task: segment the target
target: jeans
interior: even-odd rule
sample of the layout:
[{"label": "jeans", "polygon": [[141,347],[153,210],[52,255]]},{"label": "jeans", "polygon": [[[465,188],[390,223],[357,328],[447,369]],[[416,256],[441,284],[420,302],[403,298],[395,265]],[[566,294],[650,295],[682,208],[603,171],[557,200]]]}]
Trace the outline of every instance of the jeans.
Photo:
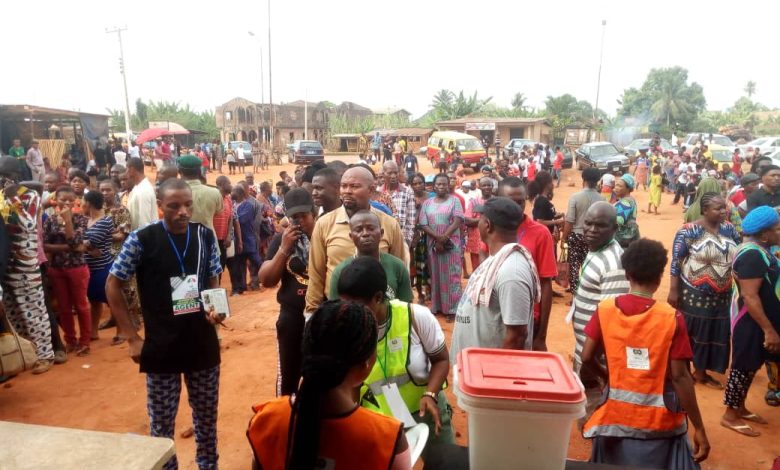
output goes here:
[{"label": "jeans", "polygon": [[89,278],[89,271],[87,265],[74,268],[59,268],[49,267],[48,271],[58,306],[60,324],[65,334],[65,343],[72,346],[76,344],[76,337],[73,312],[74,308],[78,317],[79,329],[79,338],[78,343],[82,346],[89,346],[91,337],[91,314],[90,307],[87,297],[87,289]]}]

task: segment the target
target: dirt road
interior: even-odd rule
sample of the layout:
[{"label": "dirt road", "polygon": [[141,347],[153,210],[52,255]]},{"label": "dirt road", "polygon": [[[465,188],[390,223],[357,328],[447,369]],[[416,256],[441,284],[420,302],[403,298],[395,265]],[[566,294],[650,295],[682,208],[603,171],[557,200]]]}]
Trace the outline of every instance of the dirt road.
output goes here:
[{"label": "dirt road", "polygon": [[[127,356],[127,345],[110,347],[111,331],[102,331],[100,340],[92,344],[92,355],[84,358],[70,357],[68,362],[40,376],[25,373],[0,387],[0,420],[125,433],[148,434],[148,420],[146,409],[145,378]],[[218,431],[219,437],[220,467],[224,469],[248,469],[251,455],[245,436],[246,426],[251,415],[250,405],[274,397],[275,389],[277,352],[275,336],[275,322],[279,311],[274,289],[231,297],[233,314],[222,331],[222,365]],[[757,376],[748,399],[748,408],[768,419],[769,425],[755,425],[763,434],[758,438],[749,438],[720,427],[719,420],[723,410],[722,392],[700,386],[696,390],[712,447],[710,458],[702,467],[706,469],[769,469],[773,459],[780,454],[780,410],[768,407],[762,398],[768,381],[762,370]],[[673,236],[681,223],[681,207],[671,205],[671,195],[664,194],[660,215],[639,214],[639,224],[643,236],[660,240],[670,249]],[[570,326],[564,323],[566,299],[555,298],[550,325],[548,348],[567,357],[573,349],[573,336]],[[186,398],[182,397],[177,423],[176,446],[181,469],[194,469],[194,438],[179,438],[179,433],[191,426],[191,417]],[[568,170],[564,172],[564,182],[556,192],[553,202],[559,210],[564,210],[569,196],[580,188],[579,172]],[[584,459],[588,458],[590,445],[572,429],[569,458]],[[455,398],[451,394],[450,402],[456,408],[454,422],[460,443],[465,444],[467,437],[465,413],[457,409]],[[256,182],[272,178],[277,181],[279,171],[293,169],[291,164],[256,175]],[[647,193],[639,190],[635,195],[641,208],[646,208]],[[666,277],[657,298],[664,299],[669,288]],[[449,341],[452,325],[441,322]],[[332,157],[353,163],[356,157]],[[208,179],[212,184],[218,174],[211,173]],[[222,285],[230,284],[226,275]],[[244,176],[231,177],[235,182]],[[428,171],[427,162],[421,165]]]}]

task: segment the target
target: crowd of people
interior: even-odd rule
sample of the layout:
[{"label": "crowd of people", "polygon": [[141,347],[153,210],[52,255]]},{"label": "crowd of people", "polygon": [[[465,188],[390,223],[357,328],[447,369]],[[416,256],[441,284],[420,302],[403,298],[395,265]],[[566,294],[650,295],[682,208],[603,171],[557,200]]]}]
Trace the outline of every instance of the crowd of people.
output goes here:
[{"label": "crowd of people", "polygon": [[[74,355],[87,356],[100,330],[117,328],[111,344],[128,343],[130,354],[146,375],[151,435],[172,438],[183,376],[192,410],[199,469],[216,468],[220,360],[219,325],[225,318],[203,309],[200,291],[228,284],[231,295],[277,286],[278,399],[256,405],[247,433],[258,469],[313,468],[320,457],[348,467],[410,469],[410,450],[402,430],[415,422],[428,424],[431,434],[422,458],[455,441],[451,408],[444,393],[450,368],[465,347],[486,347],[545,351],[553,296],[566,296],[574,335],[573,368],[585,384],[588,414],[579,424],[585,436],[594,439],[591,461],[660,468],[693,468],[709,454],[710,446],[697,404],[694,384],[724,390],[723,426],[749,437],[761,434],[751,426],[767,420],[746,408],[745,399],[754,376],[765,363],[771,381],[765,402],[780,406],[780,268],[776,251],[780,241],[780,169],[767,158],[753,157],[750,172],[742,172],[743,160],[736,154],[733,166],[714,167],[705,144],[671,155],[642,148],[632,174],[604,174],[593,167],[582,171],[582,187],[557,211],[553,192],[560,185],[563,153],[540,144],[497,159],[471,180],[455,158],[424,176],[416,157],[400,142],[393,142],[384,161],[363,157],[358,164],[319,161],[279,175],[279,181],[255,183],[253,171],[236,183],[222,173],[208,186],[206,148],[182,149],[176,159],[165,141],[157,145],[163,156],[152,184],[140,154],[127,149],[124,164],[97,165],[91,175],[77,167],[49,170],[16,141],[10,157],[0,157],[0,183],[3,187],[1,248],[9,250],[2,282],[4,311],[15,331],[34,342],[38,360],[31,372],[41,374]],[[658,214],[664,192],[677,203],[684,196],[684,222],[674,238],[670,255],[660,242],[641,237],[634,190],[649,189],[648,214]],[[670,260],[670,292],[665,300],[655,296]],[[454,324],[449,346],[437,317]],[[729,370],[725,387],[707,371],[722,374]],[[686,438],[689,419],[694,428],[692,447]],[[382,147],[381,138],[370,143],[375,153]],[[175,456],[165,468],[177,468]]]}]

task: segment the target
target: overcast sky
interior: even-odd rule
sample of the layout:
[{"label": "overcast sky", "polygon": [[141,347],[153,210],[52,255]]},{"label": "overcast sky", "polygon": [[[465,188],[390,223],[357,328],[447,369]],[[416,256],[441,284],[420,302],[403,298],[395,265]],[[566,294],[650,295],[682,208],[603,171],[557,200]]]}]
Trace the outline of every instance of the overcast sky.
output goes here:
[{"label": "overcast sky", "polygon": [[[404,107],[417,117],[426,111],[434,93],[443,88],[489,96],[499,105],[508,106],[515,92],[525,93],[528,105],[542,107],[546,96],[568,93],[595,103],[602,20],[607,20],[599,107],[613,115],[623,89],[642,84],[650,68],[679,65],[689,69],[689,79],[702,84],[709,110],[726,109],[741,95],[748,79],[757,82],[755,99],[771,107],[780,107],[776,54],[780,2],[608,1],[406,0],[384,1],[271,0],[273,102],[302,100],[308,91],[309,101],[352,101],[368,107]],[[106,27],[128,26],[123,38],[131,111],[136,98],[188,102],[197,110],[210,109],[237,96],[260,101],[260,46],[264,51],[266,102],[268,98],[268,0],[248,1],[225,0],[200,2],[173,0],[106,2],[23,1],[2,1],[0,103],[37,105],[96,112],[122,107],[124,100],[118,63],[119,49],[116,35],[105,34]]]}]

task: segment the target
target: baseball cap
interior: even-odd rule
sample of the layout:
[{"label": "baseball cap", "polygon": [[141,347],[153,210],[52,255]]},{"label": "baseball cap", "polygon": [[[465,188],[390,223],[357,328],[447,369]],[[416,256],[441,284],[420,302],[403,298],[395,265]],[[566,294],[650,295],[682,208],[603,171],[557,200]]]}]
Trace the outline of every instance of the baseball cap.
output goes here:
[{"label": "baseball cap", "polygon": [[303,188],[296,188],[287,192],[284,197],[285,214],[288,218],[298,213],[309,212],[313,210],[314,206],[312,198],[309,192]]},{"label": "baseball cap", "polygon": [[516,231],[521,222],[523,214],[519,205],[510,199],[505,197],[492,197],[483,204],[475,207],[475,211],[481,214],[489,220],[494,225],[503,229]]},{"label": "baseball cap", "polygon": [[487,171],[491,172],[493,171],[493,167],[490,165],[485,165],[481,167],[481,171]]}]

